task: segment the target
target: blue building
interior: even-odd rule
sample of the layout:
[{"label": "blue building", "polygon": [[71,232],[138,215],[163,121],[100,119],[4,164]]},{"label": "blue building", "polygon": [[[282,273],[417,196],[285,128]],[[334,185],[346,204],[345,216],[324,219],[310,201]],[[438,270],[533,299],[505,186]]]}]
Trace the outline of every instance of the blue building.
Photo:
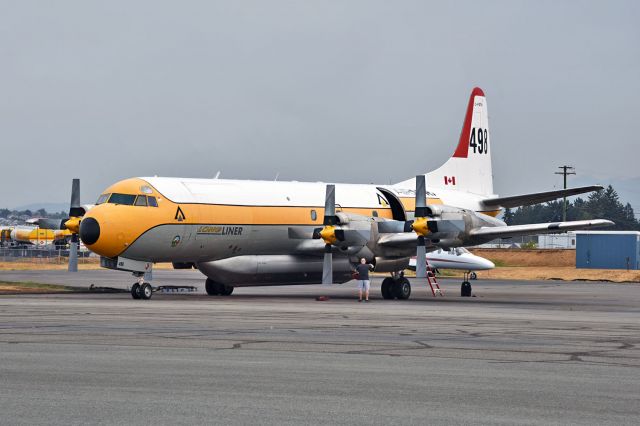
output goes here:
[{"label": "blue building", "polygon": [[583,232],[576,232],[577,239],[576,244],[576,268],[582,268],[607,269],[640,269],[640,232],[630,231],[587,231]]}]

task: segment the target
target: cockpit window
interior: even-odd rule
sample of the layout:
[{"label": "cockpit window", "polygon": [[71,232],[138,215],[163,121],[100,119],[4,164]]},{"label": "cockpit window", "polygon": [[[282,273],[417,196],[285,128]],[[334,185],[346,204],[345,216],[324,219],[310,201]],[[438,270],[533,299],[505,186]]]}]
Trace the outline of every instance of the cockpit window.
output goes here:
[{"label": "cockpit window", "polygon": [[147,196],[148,204],[149,206],[154,207],[158,207],[158,206],[157,202],[156,197],[152,196]]},{"label": "cockpit window", "polygon": [[124,194],[113,193],[109,199],[108,203],[112,204],[129,205],[133,205],[136,198],[136,195]]},{"label": "cockpit window", "polygon": [[96,203],[96,205],[102,204],[105,203],[111,194],[103,194],[101,195],[100,195]]},{"label": "cockpit window", "polygon": [[142,195],[138,195],[137,197],[134,205],[137,206],[147,206],[147,200],[146,196]]}]

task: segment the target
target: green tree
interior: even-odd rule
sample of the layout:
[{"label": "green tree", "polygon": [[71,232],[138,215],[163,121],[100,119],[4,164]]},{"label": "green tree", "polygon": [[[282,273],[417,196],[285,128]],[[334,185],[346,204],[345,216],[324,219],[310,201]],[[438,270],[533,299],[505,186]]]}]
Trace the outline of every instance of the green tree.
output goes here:
[{"label": "green tree", "polygon": [[[587,199],[578,198],[567,204],[567,220],[584,220],[600,218],[614,221],[617,225],[606,229],[615,230],[640,230],[640,223],[635,217],[633,209],[629,203],[625,205],[620,201],[617,193],[610,184],[605,190],[592,193]],[[505,221],[510,225],[533,223],[544,223],[562,221],[563,200],[555,200],[547,203],[521,207],[515,210],[505,209]]]},{"label": "green tree", "polygon": [[506,208],[503,213],[503,221],[509,225],[511,225],[513,221],[514,216],[513,212],[510,208]]}]

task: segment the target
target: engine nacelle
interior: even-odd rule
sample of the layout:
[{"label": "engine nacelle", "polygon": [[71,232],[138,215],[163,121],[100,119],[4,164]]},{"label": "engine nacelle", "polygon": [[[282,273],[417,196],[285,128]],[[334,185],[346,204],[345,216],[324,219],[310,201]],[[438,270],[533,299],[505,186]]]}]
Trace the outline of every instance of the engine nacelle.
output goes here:
[{"label": "engine nacelle", "polygon": [[396,258],[384,257],[375,257],[375,265],[374,272],[392,272],[401,271],[408,268],[410,260],[409,257],[400,257]]},{"label": "engine nacelle", "polygon": [[435,218],[452,219],[461,219],[464,214],[469,211],[459,208],[446,205],[428,205],[426,208],[428,218],[429,217]]}]

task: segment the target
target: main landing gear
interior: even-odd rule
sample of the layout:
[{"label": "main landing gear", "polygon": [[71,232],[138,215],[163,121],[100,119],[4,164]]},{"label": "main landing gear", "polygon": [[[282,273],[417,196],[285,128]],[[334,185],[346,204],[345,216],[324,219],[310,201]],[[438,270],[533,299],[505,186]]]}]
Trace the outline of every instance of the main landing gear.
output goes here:
[{"label": "main landing gear", "polygon": [[384,299],[394,299],[405,300],[410,298],[411,292],[411,286],[409,280],[402,275],[394,277],[388,277],[383,280],[381,287],[381,292]]},{"label": "main landing gear", "polygon": [[208,277],[205,284],[205,288],[208,295],[213,296],[219,295],[228,296],[233,293],[234,287],[217,282],[214,281],[209,278]]}]

